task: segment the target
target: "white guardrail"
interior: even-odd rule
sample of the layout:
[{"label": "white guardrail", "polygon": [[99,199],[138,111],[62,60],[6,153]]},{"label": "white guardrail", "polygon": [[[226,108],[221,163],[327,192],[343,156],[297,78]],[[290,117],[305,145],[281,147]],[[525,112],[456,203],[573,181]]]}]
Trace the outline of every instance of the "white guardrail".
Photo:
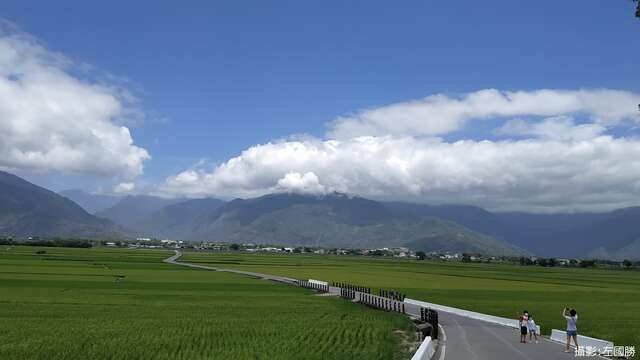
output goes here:
[{"label": "white guardrail", "polygon": [[[613,342],[581,335],[577,336],[578,343],[581,348],[586,346],[595,348],[600,349],[609,348],[613,348],[614,344]],[[566,331],[556,329],[552,329],[550,340],[565,344],[566,342]]]},{"label": "white guardrail", "polygon": [[[518,320],[490,315],[466,310],[456,308],[422,301],[406,298],[405,303],[411,304],[449,313],[473,319],[485,321],[491,323],[518,329],[520,328]],[[538,334],[540,334],[541,327],[537,325]]]},{"label": "white guardrail", "polygon": [[311,283],[319,285],[328,286],[329,284],[328,282],[312,279],[308,279],[308,282]]},{"label": "white guardrail", "polygon": [[418,349],[411,359],[412,360],[430,360],[435,352],[435,348],[434,343],[430,337],[426,337],[424,341],[423,341]]}]

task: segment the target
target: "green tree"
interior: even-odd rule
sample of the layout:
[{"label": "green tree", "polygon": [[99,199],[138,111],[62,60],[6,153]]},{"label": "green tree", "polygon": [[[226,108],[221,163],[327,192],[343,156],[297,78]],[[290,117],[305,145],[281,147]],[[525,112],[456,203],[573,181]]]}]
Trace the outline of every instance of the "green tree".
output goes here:
[{"label": "green tree", "polygon": [[589,267],[594,267],[595,265],[595,260],[581,260],[580,263],[580,267],[586,268]]},{"label": "green tree", "polygon": [[425,260],[426,254],[424,251],[417,251],[416,254],[416,258],[417,256],[418,260]]},{"label": "green tree", "polygon": [[625,259],[622,263],[623,267],[626,269],[630,269],[632,266],[633,265],[631,261],[627,259]]},{"label": "green tree", "polygon": [[544,267],[548,266],[548,262],[547,259],[543,258],[539,258],[536,262],[537,262],[537,264]]},{"label": "green tree", "polygon": [[231,244],[229,248],[234,251],[236,251],[240,249],[240,245],[236,243],[232,243],[234,244]]},{"label": "green tree", "polygon": [[0,238],[0,245],[13,245],[14,243],[14,241],[10,238],[6,238],[2,237],[4,238]]}]

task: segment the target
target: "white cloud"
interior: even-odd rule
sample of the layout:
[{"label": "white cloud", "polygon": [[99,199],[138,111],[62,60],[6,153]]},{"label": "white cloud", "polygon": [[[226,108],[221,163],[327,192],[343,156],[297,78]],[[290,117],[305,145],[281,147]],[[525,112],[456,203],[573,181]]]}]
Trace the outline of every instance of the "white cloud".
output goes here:
[{"label": "white cloud", "polygon": [[83,65],[74,63],[62,55],[49,51],[36,40],[0,21],[0,166],[9,169],[23,169],[45,171],[54,170],[69,174],[86,174],[110,177],[133,177],[143,173],[143,162],[150,158],[146,150],[135,145],[127,127],[117,125],[123,117],[140,112],[134,107],[129,106],[133,99],[125,90],[82,79],[73,72],[82,71]]},{"label": "white cloud", "polygon": [[607,128],[599,124],[587,123],[589,124],[576,124],[572,118],[565,116],[560,116],[545,119],[539,122],[528,122],[522,119],[516,119],[508,121],[501,127],[495,130],[495,134],[509,136],[531,136],[548,139],[557,140],[564,140],[568,141],[575,140],[579,141],[592,139],[605,133]]},{"label": "white cloud", "polygon": [[382,137],[363,137],[346,140],[315,140],[287,141],[254,146],[210,172],[202,170],[189,170],[168,179],[159,189],[165,194],[251,197],[276,191],[284,184],[309,184],[321,186],[324,191],[338,191],[382,199],[396,199],[437,203],[460,203],[481,205],[495,210],[521,210],[541,212],[584,210],[601,210],[633,205],[640,196],[640,142],[636,139],[617,139],[606,135],[579,141],[562,141],[554,139],[528,139],[516,141],[461,141],[450,143],[437,139],[386,136]]},{"label": "white cloud", "polygon": [[309,172],[302,174],[295,172],[289,172],[276,182],[276,187],[277,191],[291,192],[300,193],[321,194],[325,193],[326,189],[319,181],[318,177],[313,172]]},{"label": "white cloud", "polygon": [[359,136],[409,136],[442,135],[462,129],[467,121],[477,119],[485,119],[501,117],[535,116],[546,117],[579,113],[587,115],[592,122],[609,125],[627,121],[640,122],[637,106],[640,101],[640,94],[625,91],[605,89],[591,90],[544,90],[505,92],[494,89],[487,89],[466,94],[459,97],[452,97],[440,94],[429,96],[420,100],[404,102],[376,108],[363,110],[354,114],[337,118],[328,134],[329,138],[347,139]]},{"label": "white cloud", "polygon": [[118,184],[114,187],[113,192],[117,194],[127,194],[132,192],[136,187],[134,183],[130,182],[124,182]]},{"label": "white cloud", "polygon": [[[363,111],[355,115],[338,119],[326,140],[303,137],[253,146],[212,170],[192,169],[168,178],[159,188],[160,193],[167,195],[250,197],[278,191],[322,193],[337,191],[381,199],[425,202],[474,204],[494,210],[518,210],[535,212],[598,211],[636,205],[640,190],[640,140],[632,137],[623,138],[607,135],[608,126],[631,124],[638,121],[637,106],[640,96],[630,92],[604,89],[567,91],[549,90],[510,92],[484,90],[453,98],[442,95],[429,96],[423,100],[404,103]],[[493,131],[508,140],[465,140],[450,143],[428,135],[448,133],[460,129],[471,119],[488,119],[498,117],[515,117]],[[582,123],[576,123],[573,116],[580,116]],[[534,118],[528,121],[518,117]]]}]

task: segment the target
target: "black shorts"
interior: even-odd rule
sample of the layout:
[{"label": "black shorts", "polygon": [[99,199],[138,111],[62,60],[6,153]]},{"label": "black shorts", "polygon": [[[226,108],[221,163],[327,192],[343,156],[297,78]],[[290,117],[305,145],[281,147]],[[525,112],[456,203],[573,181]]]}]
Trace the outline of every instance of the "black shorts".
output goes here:
[{"label": "black shorts", "polygon": [[525,326],[521,326],[521,335],[527,335],[527,327]]}]

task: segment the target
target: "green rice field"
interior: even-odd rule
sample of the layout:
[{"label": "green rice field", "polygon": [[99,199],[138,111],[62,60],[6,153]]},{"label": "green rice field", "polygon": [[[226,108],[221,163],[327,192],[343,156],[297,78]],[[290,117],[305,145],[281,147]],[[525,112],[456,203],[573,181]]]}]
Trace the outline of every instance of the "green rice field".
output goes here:
[{"label": "green rice field", "polygon": [[579,315],[579,330],[581,334],[610,340],[617,345],[631,345],[640,346],[640,272],[635,271],[570,268],[545,268],[537,266],[518,266],[498,264],[477,264],[381,259],[341,256],[281,255],[234,253],[191,253],[186,254],[181,260],[214,266],[261,272],[298,278],[313,278],[321,280],[346,282],[375,288],[394,289],[405,293],[411,298],[506,317],[515,317],[516,313],[525,309],[531,312],[544,333],[549,334],[551,328],[565,329],[566,323],[561,313],[565,306],[575,307]]},{"label": "green rice field", "polygon": [[[0,359],[405,359],[410,357],[413,333],[410,322],[404,316],[369,309],[335,297],[316,296],[309,290],[231,274],[192,269],[161,263],[171,253],[167,251],[105,249],[77,249],[0,246]],[[287,263],[287,258],[225,257],[199,257],[203,261],[238,259],[268,270],[275,270],[269,264],[273,261]],[[318,259],[308,259],[315,265]]]}]

